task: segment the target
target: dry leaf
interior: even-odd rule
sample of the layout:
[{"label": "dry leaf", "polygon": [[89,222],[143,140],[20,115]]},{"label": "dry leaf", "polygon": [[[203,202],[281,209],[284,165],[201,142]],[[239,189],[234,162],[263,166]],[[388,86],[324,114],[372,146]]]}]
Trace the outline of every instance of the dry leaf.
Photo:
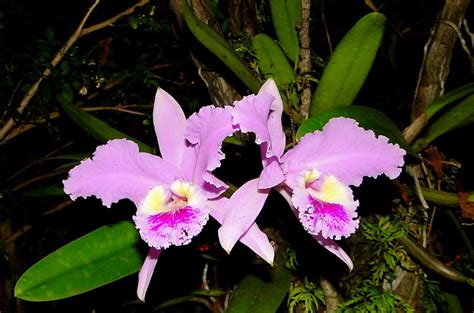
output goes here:
[{"label": "dry leaf", "polygon": [[463,217],[469,219],[474,220],[474,203],[468,201],[468,195],[470,195],[470,193],[466,192],[460,192],[458,193],[459,203],[462,209],[461,212]]}]

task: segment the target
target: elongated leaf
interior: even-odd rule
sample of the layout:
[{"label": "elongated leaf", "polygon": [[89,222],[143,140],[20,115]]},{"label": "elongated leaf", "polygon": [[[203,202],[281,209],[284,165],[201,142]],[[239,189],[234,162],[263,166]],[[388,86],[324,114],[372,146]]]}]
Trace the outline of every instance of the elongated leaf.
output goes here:
[{"label": "elongated leaf", "polygon": [[264,75],[273,77],[277,85],[284,88],[293,83],[294,79],[294,74],[293,69],[288,62],[283,52],[273,39],[265,34],[260,34],[255,36],[252,42],[252,46],[256,53],[259,63],[259,68]]},{"label": "elongated leaf", "polygon": [[385,24],[385,15],[373,12],[365,16],[356,23],[353,27],[343,38],[336,48],[329,62],[324,71],[318,86],[313,96],[310,111],[310,117],[316,116],[320,112],[330,108],[338,106],[351,105],[365,81],[371,68],[381,42]]},{"label": "elongated leaf", "polygon": [[137,231],[131,222],[126,221],[116,224],[102,227],[62,247],[44,258],[27,270],[20,278],[15,287],[15,296],[22,299],[32,301],[50,301],[74,296],[107,284],[138,271],[141,266],[143,260],[135,245],[140,241]]},{"label": "elongated leaf", "polygon": [[277,37],[285,53],[292,62],[296,64],[298,62],[299,54],[299,38],[297,32],[297,27],[301,17],[301,0],[270,0],[270,7],[273,23]]},{"label": "elongated leaf", "polygon": [[418,152],[427,146],[427,145],[440,136],[456,128],[468,125],[474,122],[474,94],[459,103],[437,119],[429,126],[423,137],[417,140],[413,145],[413,149]]},{"label": "elongated leaf", "polygon": [[64,191],[64,187],[60,185],[51,185],[43,187],[27,192],[23,193],[24,196],[35,197],[56,196],[63,196],[65,195]]},{"label": "elongated leaf", "polygon": [[[260,34],[254,37],[252,44],[253,49],[254,49],[258,59],[258,63],[260,70],[265,76],[266,78],[273,77],[278,87],[281,91],[285,91],[289,89],[295,80],[293,68],[292,68],[280,47],[276,44],[272,38],[264,34]],[[299,97],[297,92],[294,89],[290,94],[290,101],[294,107],[299,103]],[[287,98],[287,94],[283,92],[283,97]]]},{"label": "elongated leaf", "polygon": [[218,58],[254,93],[258,92],[261,84],[244,62],[240,58],[234,50],[229,44],[229,43],[210,27],[201,21],[195,16],[190,7],[187,0],[183,0],[183,13],[184,19],[188,27],[197,40]]},{"label": "elongated leaf", "polygon": [[94,137],[98,140],[105,143],[107,141],[111,139],[126,138],[135,142],[139,145],[140,151],[149,153],[153,152],[153,148],[145,144],[136,139],[121,132],[110,126],[106,123],[92,115],[82,110],[74,104],[66,99],[62,99],[60,95],[58,98],[63,110],[69,118],[70,118],[79,126],[88,133]]},{"label": "elongated leaf", "polygon": [[390,118],[384,113],[378,110],[369,107],[361,106],[340,106],[324,111],[313,117],[303,122],[298,130],[296,135],[298,139],[307,133],[322,129],[325,124],[332,118],[337,117],[345,117],[352,118],[358,121],[359,125],[363,128],[372,130],[378,135],[383,135],[389,138],[391,142],[399,144],[401,148],[412,154],[416,154],[406,142],[401,132]]},{"label": "elongated leaf", "polygon": [[[426,201],[439,205],[450,207],[460,207],[460,200],[458,194],[421,187],[422,194]],[[471,193],[466,196],[466,201],[474,205],[474,193]]]},{"label": "elongated leaf", "polygon": [[226,312],[229,313],[265,312],[276,312],[289,289],[291,280],[291,275],[288,270],[281,266],[276,268],[269,280],[263,280],[253,275],[250,275],[244,278],[238,286]]},{"label": "elongated leaf", "polygon": [[474,82],[463,86],[457,89],[451,91],[433,101],[427,108],[426,111],[428,118],[430,118],[440,110],[446,106],[470,94],[474,93]]}]

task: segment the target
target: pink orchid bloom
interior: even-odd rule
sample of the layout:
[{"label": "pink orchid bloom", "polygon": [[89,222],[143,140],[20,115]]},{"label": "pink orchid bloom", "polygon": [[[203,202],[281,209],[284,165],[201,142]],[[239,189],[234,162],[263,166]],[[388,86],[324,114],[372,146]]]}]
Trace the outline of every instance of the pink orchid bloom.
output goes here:
[{"label": "pink orchid bloom", "polygon": [[[204,107],[187,120],[179,104],[164,90],[158,89],[155,99],[153,115],[154,126],[158,141],[161,157],[139,151],[137,144],[129,140],[123,139],[111,140],[97,148],[92,158],[83,161],[69,172],[69,176],[64,182],[64,190],[73,200],[79,197],[97,196],[106,207],[122,199],[129,199],[137,206],[137,212],[133,218],[141,237],[150,247],[150,251],[140,271],[137,292],[138,297],[143,301],[161,250],[173,245],[177,246],[188,244],[192,238],[201,232],[210,215],[222,224],[228,200],[221,195],[229,187],[211,173],[220,165],[220,161],[225,157],[221,150],[222,141],[236,130],[231,121],[232,107],[219,108],[212,106]],[[273,262],[274,252],[267,236],[253,223],[238,239],[269,263]]]},{"label": "pink orchid bloom", "polygon": [[390,144],[385,136],[376,137],[372,131],[361,128],[355,120],[347,118],[332,118],[322,130],[305,135],[295,147],[284,153],[285,139],[281,124],[281,118],[283,109],[281,97],[273,80],[268,80],[262,87],[257,95],[248,96],[236,104],[232,116],[234,125],[238,125],[242,132],[254,132],[256,136],[256,143],[260,144],[262,159],[264,167],[259,177],[246,183],[230,198],[223,224],[219,230],[219,239],[225,250],[229,252],[239,238],[255,220],[261,210],[272,186],[281,193],[288,202],[304,227],[320,244],[337,256],[352,269],[353,265],[349,257],[333,240],[348,236],[355,232],[359,222],[356,211],[359,202],[354,200],[350,186],[359,186],[365,176],[374,177],[383,174],[394,180],[400,173],[405,153],[398,145]]}]

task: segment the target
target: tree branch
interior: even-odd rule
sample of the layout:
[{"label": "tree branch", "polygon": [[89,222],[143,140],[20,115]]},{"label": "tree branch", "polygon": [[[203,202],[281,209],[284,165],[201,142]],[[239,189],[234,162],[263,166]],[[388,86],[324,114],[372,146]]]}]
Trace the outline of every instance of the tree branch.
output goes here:
[{"label": "tree branch", "polygon": [[418,79],[415,95],[412,105],[411,114],[412,124],[404,130],[404,136],[408,143],[411,143],[428,123],[425,111],[428,105],[444,93],[444,84],[449,73],[451,56],[455,43],[458,38],[458,30],[462,22],[470,0],[446,0],[440,14],[437,22],[433,28],[430,37],[425,46],[424,56]]},{"label": "tree branch", "polygon": [[[150,2],[150,0],[140,0],[138,3],[113,17],[109,19],[89,27],[84,28],[85,23],[89,18],[93,11],[97,6],[101,0],[95,0],[91,7],[90,7],[77,28],[65,44],[56,54],[51,62],[51,67],[45,69],[42,75],[28,91],[23,98],[17,110],[21,114],[39,90],[39,86],[43,80],[51,76],[53,70],[61,61],[70,49],[76,42],[81,37],[111,25],[113,23],[122,17],[133,13],[135,9],[144,5]],[[2,127],[0,130],[0,143],[5,138],[15,125],[13,118],[10,118]]]},{"label": "tree branch", "polygon": [[310,82],[307,76],[311,70],[310,47],[309,24],[310,26],[310,14],[311,0],[301,0],[302,8],[302,13],[301,20],[299,25],[300,51],[299,55],[300,57],[300,61],[298,65],[300,73],[304,78],[303,82],[303,86],[301,94],[300,114],[303,120],[307,119],[309,115],[309,110],[311,102],[311,89]]}]

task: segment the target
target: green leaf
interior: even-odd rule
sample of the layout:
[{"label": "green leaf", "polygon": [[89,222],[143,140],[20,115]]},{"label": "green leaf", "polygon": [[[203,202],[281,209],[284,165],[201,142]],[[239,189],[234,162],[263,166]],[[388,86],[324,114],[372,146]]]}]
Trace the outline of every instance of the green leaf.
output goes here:
[{"label": "green leaf", "polygon": [[55,35],[54,30],[50,27],[48,26],[46,29],[46,37],[49,42],[53,42]]},{"label": "green leaf", "polygon": [[384,30],[386,17],[382,14],[374,12],[365,16],[356,23],[353,27],[343,38],[336,48],[329,62],[324,71],[317,88],[313,96],[310,111],[310,117],[316,116],[320,112],[333,107],[340,106],[351,105],[365,81],[371,68],[381,42]]},{"label": "green leaf", "polygon": [[131,16],[130,16],[128,20],[129,24],[132,28],[132,29],[136,30],[138,27],[139,21],[139,17],[137,15],[133,15]]},{"label": "green leaf", "polygon": [[256,53],[259,62],[258,64],[261,71],[265,76],[270,76],[274,78],[276,83],[279,87],[285,88],[294,82],[294,74],[293,69],[288,62],[283,52],[273,39],[265,34],[260,34],[255,36],[252,42],[252,46]]},{"label": "green leaf", "polygon": [[436,99],[427,107],[426,112],[427,116],[429,119],[440,110],[446,106],[470,94],[474,93],[474,83],[471,83],[451,91]]},{"label": "green leaf", "polygon": [[133,223],[125,221],[109,226],[104,226],[62,247],[44,258],[35,264],[22,275],[15,286],[15,296],[21,299],[32,301],[48,301],[66,298],[83,293],[110,283],[138,271],[143,263],[142,257],[135,247],[140,240],[138,234]]},{"label": "green leaf", "polygon": [[[257,56],[260,70],[266,78],[273,77],[278,87],[283,93],[284,99],[288,95],[284,92],[289,90],[294,82],[294,72],[283,52],[273,39],[265,34],[260,34],[255,36],[252,42],[252,46]],[[291,104],[296,107],[299,101],[299,94],[294,90],[292,90],[289,95]]]},{"label": "green leaf", "polygon": [[[432,189],[421,187],[421,189],[424,199],[427,201],[438,205],[450,207],[460,207],[460,200],[458,194]],[[466,197],[466,201],[474,205],[474,193],[469,193]]]},{"label": "green leaf", "polygon": [[414,152],[404,139],[403,135],[393,121],[384,113],[378,110],[369,107],[361,106],[343,106],[341,107],[335,107],[322,112],[315,116],[303,122],[298,130],[296,135],[298,139],[306,134],[317,130],[321,130],[326,123],[332,118],[337,117],[345,117],[352,118],[358,121],[359,125],[363,128],[373,130],[375,134],[385,136],[389,138],[391,142],[399,144],[401,148],[405,149],[409,153],[416,155]]},{"label": "green leaf", "polygon": [[433,122],[428,128],[424,134],[424,136],[416,141],[413,145],[413,149],[418,152],[423,149],[434,140],[440,136],[456,128],[468,125],[474,122],[474,95],[471,95],[453,107]]},{"label": "green leaf", "polygon": [[273,23],[277,37],[285,53],[291,61],[295,64],[298,62],[299,54],[299,38],[297,32],[297,27],[301,17],[301,0],[270,0],[270,7]]},{"label": "green leaf", "polygon": [[63,186],[59,185],[51,185],[43,187],[27,192],[23,193],[24,196],[34,197],[57,196],[64,196],[65,194],[63,188]]},{"label": "green leaf", "polygon": [[276,312],[288,291],[290,287],[291,279],[291,273],[282,266],[278,266],[274,271],[270,273],[270,279],[264,280],[253,275],[246,276],[237,287],[226,312],[229,313],[266,312]]},{"label": "green leaf", "polygon": [[218,58],[243,82],[251,91],[256,93],[260,89],[261,84],[244,62],[240,58],[239,56],[224,38],[223,38],[209,26],[202,22],[195,16],[190,7],[187,0],[183,0],[183,13],[184,19],[188,27],[197,40]]},{"label": "green leaf", "polygon": [[153,150],[153,148],[141,142],[136,139],[121,132],[110,126],[106,123],[97,118],[90,114],[82,110],[66,98],[60,97],[62,95],[58,96],[58,100],[67,116],[72,119],[75,123],[88,133],[94,137],[98,140],[105,143],[109,140],[113,139],[124,138],[131,140],[137,143],[139,147],[141,152],[147,152],[151,153]]}]

